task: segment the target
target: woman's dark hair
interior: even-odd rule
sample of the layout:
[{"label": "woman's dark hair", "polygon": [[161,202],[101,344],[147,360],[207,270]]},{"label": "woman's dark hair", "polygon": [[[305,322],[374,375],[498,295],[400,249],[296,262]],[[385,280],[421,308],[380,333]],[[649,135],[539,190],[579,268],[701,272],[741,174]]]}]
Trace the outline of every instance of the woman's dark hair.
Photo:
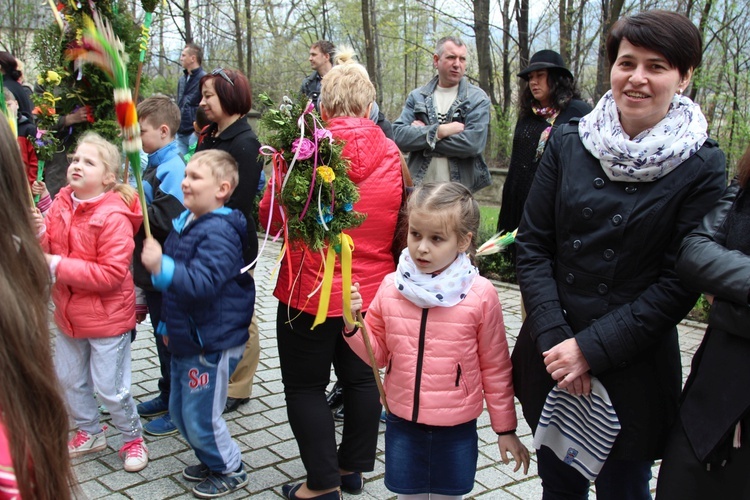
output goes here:
[{"label": "woman's dark hair", "polygon": [[8,52],[4,51],[0,51],[0,68],[4,74],[8,76],[15,81],[18,81],[22,75],[21,71],[18,70],[18,66],[16,58]]},{"label": "woman's dark hair", "polygon": [[[213,79],[214,87],[216,94],[219,99],[222,109],[227,115],[244,115],[248,113],[252,105],[252,94],[250,85],[245,75],[240,71],[228,69],[221,69],[207,74],[201,78],[200,85],[201,93],[206,81]],[[232,82],[227,81],[218,71],[223,72]]]},{"label": "woman's dark hair", "polygon": [[739,183],[742,189],[745,189],[750,183],[750,144],[739,161],[737,166]]},{"label": "woman's dark hair", "polygon": [[0,388],[0,421],[5,429],[15,474],[21,498],[43,500],[70,499],[74,481],[67,445],[68,418],[52,359],[48,321],[48,307],[50,276],[31,218],[27,181],[18,147],[6,119],[0,116],[0,195],[3,202],[0,208],[0,256],[0,333],[0,371],[3,375],[3,382]]},{"label": "woman's dark hair", "polygon": [[657,52],[665,57],[668,62],[679,71],[681,77],[685,77],[690,70],[698,67],[702,59],[702,41],[700,33],[696,26],[686,17],[678,13],[661,10],[652,10],[625,17],[618,20],[611,29],[606,42],[607,53],[610,65],[614,64],[617,58],[620,44],[622,39],[626,39],[633,45]]},{"label": "woman's dark hair", "polygon": [[[580,99],[580,93],[576,87],[574,80],[568,76],[565,72],[557,70],[552,67],[547,70],[547,82],[550,92],[550,100],[554,108],[561,111],[565,110],[573,99]],[[540,106],[540,104],[533,96],[527,81],[519,102],[519,111],[520,117],[524,117],[533,115],[532,106]]]}]

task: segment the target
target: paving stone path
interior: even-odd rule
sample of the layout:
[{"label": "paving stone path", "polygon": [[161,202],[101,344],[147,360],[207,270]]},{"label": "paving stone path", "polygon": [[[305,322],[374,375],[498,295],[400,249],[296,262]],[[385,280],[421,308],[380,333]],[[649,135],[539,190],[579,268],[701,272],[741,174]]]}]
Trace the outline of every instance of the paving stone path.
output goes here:
[{"label": "paving stone path", "polygon": [[[250,402],[227,416],[228,427],[242,449],[244,463],[248,464],[249,484],[245,489],[223,498],[283,499],[280,486],[303,479],[305,472],[299,457],[299,452],[287,420],[275,335],[275,317],[278,300],[272,296],[275,280],[269,275],[281,246],[269,242],[255,272],[257,291],[256,309],[259,320],[261,353]],[[139,499],[148,500],[193,498],[191,491],[193,485],[182,478],[181,471],[185,466],[196,463],[194,455],[180,435],[157,438],[145,436],[150,452],[149,466],[139,473],[125,472],[117,452],[122,444],[121,435],[110,427],[107,432],[108,448],[102,452],[74,459],[74,468],[83,493],[88,499]],[[534,454],[528,475],[512,472],[513,466],[501,464],[495,433],[490,428],[487,412],[479,418],[479,458],[474,490],[465,498],[486,499],[540,499],[542,491]],[[132,394],[139,403],[155,396],[159,375],[158,360],[149,322],[138,326],[138,336],[132,347]],[[520,295],[517,287],[497,282],[496,287],[502,304],[509,344],[512,348],[521,325]],[[356,498],[363,500],[396,498],[384,487],[384,424],[381,426],[375,470],[367,474],[365,492]],[[703,325],[688,320],[679,326],[684,375],[688,371],[691,358],[703,335]],[[531,450],[533,439],[517,405],[519,420],[518,433],[525,445]],[[655,479],[658,472],[658,464],[653,471]],[[656,482],[652,479],[652,492]]]}]

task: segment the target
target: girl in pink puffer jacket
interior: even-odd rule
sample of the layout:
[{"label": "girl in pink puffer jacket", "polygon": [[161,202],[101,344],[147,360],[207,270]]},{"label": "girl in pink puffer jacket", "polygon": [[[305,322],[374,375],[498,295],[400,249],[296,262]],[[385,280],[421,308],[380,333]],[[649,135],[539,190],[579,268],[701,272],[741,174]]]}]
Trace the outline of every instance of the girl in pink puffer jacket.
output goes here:
[{"label": "girl in pink puffer jacket", "polygon": [[[510,361],[500,303],[493,285],[479,274],[466,252],[473,252],[473,240],[479,228],[479,209],[469,190],[458,183],[426,183],[414,191],[408,202],[409,221],[408,246],[401,254],[397,270],[385,278],[367,312],[365,323],[371,337],[377,365],[386,368],[385,391],[390,413],[387,417],[385,445],[385,485],[402,499],[428,498],[429,493],[459,498],[473,489],[478,453],[476,421],[486,403],[503,461],[509,464],[508,450],[516,461],[515,472],[523,465],[526,474],[529,463],[529,452],[515,434],[516,420]],[[353,350],[365,361],[369,359],[361,336],[354,324],[347,324],[344,334]],[[356,283],[352,290],[352,310],[359,310],[363,301]]]}]

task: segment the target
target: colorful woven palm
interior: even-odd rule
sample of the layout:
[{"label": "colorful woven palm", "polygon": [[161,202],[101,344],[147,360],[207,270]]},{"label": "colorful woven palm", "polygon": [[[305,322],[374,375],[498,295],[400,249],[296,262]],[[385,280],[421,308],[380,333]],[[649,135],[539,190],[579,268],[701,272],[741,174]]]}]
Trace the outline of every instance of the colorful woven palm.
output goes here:
[{"label": "colorful woven palm", "polygon": [[123,149],[129,160],[136,179],[138,192],[144,217],[144,226],[147,237],[151,236],[147,213],[146,200],[143,189],[140,156],[141,145],[140,132],[136,109],[128,82],[127,65],[127,54],[122,43],[115,35],[110,24],[103,20],[93,11],[93,19],[84,16],[84,30],[83,35],[79,43],[66,51],[66,58],[74,61],[77,67],[85,63],[93,64],[99,68],[107,75],[114,87],[114,101],[117,120],[122,130],[123,138]]},{"label": "colorful woven palm", "polygon": [[476,256],[481,256],[490,255],[502,251],[510,245],[514,243],[517,231],[517,229],[510,233],[504,232],[498,233],[493,236],[486,242],[477,249]]}]

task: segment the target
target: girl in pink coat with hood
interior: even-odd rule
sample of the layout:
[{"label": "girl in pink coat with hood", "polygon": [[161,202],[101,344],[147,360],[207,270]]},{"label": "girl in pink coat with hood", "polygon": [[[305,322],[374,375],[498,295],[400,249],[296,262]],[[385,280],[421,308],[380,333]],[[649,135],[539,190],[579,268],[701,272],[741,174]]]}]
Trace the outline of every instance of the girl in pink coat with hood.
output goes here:
[{"label": "girl in pink coat with hood", "polygon": [[[409,223],[407,246],[402,252],[396,272],[386,276],[369,307],[365,320],[378,366],[386,368],[385,393],[390,412],[386,418],[385,455],[385,485],[401,499],[417,500],[459,498],[473,489],[478,453],[477,421],[486,400],[493,430],[498,434],[498,444],[503,462],[509,464],[508,451],[516,461],[515,473],[523,464],[525,474],[528,470],[529,452],[515,434],[517,421],[515,412],[511,365],[499,299],[494,286],[478,274],[469,257],[479,225],[479,209],[469,190],[459,183],[427,183],[414,190],[408,202]],[[344,331],[347,342],[364,361],[369,359],[362,338],[354,324],[347,324]],[[352,287],[352,309],[356,311],[363,305],[358,285]]]},{"label": "girl in pink coat with hood", "polygon": [[95,390],[112,416],[112,424],[122,433],[124,443],[120,451],[126,472],[141,471],[148,464],[148,452],[142,437],[142,428],[130,390],[131,380],[130,330],[135,327],[135,290],[130,268],[134,245],[134,235],[143,219],[137,195],[131,186],[115,183],[120,163],[120,152],[115,146],[93,132],[81,136],[67,173],[68,185],[58,192],[41,228],[43,245],[54,283],[52,295],[55,306],[55,321],[59,329],[55,346],[55,368],[66,398],[70,414],[78,429],[68,444],[69,455],[73,457],[104,450],[108,444],[99,420],[98,406],[94,394]]}]

